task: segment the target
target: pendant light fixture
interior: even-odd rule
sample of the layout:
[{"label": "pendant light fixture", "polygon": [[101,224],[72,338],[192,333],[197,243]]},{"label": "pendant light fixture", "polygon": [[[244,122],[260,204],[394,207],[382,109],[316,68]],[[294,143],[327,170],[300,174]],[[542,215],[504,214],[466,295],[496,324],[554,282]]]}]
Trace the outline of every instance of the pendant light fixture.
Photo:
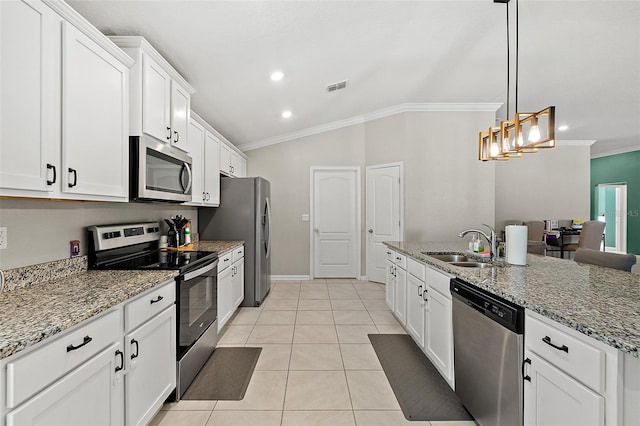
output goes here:
[{"label": "pendant light fixture", "polygon": [[515,115],[513,119],[509,119],[510,115],[510,64],[511,60],[510,49],[509,0],[494,0],[494,3],[501,3],[506,5],[507,47],[507,119],[501,121],[500,126],[491,126],[488,130],[479,132],[478,151],[478,157],[480,161],[503,160],[520,157],[524,153],[535,153],[541,148],[553,148],[555,144],[555,106],[550,106],[538,112],[528,112],[522,113],[518,112],[518,27],[519,21],[518,0],[514,0],[516,9],[515,42]]}]

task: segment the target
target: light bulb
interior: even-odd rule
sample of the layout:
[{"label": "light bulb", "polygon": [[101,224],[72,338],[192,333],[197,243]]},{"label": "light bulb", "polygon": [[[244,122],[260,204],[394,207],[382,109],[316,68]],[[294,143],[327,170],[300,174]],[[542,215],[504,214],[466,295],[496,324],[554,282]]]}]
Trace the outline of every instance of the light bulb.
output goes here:
[{"label": "light bulb", "polygon": [[497,143],[492,143],[490,149],[490,156],[493,157],[497,157],[499,153],[499,148]]},{"label": "light bulb", "polygon": [[534,143],[539,141],[541,136],[539,127],[538,122],[538,118],[534,116],[532,120],[532,124],[529,132],[528,139],[529,142],[534,142]]},{"label": "light bulb", "polygon": [[516,141],[517,145],[517,147],[522,147],[524,143],[523,140],[523,136],[521,131],[519,131],[518,134]]}]

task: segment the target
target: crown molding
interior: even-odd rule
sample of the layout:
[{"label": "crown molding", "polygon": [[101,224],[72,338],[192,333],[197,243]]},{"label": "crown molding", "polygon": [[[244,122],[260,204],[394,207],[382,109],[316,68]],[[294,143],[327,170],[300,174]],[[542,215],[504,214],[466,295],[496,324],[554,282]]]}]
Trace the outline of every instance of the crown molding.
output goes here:
[{"label": "crown molding", "polygon": [[572,146],[570,147],[579,146],[589,146],[593,145],[596,141],[597,140],[560,140],[556,139],[555,144],[558,147],[565,147]]},{"label": "crown molding", "polygon": [[58,0],[44,0],[44,3],[52,9],[65,20],[74,26],[93,41],[103,48],[128,68],[131,68],[135,63],[135,61],[81,15],[65,2]]},{"label": "crown molding", "polygon": [[177,81],[182,87],[188,91],[190,95],[194,94],[195,90],[173,66],[142,36],[109,36],[108,38],[120,48],[135,48],[139,49],[144,53],[148,55],[168,73],[172,79]]},{"label": "crown molding", "polygon": [[370,113],[353,117],[347,119],[325,124],[278,136],[244,144],[238,145],[238,148],[243,151],[247,151],[322,133],[391,116],[396,114],[410,112],[496,112],[503,103],[404,103]]},{"label": "crown molding", "polygon": [[640,145],[633,145],[635,146],[624,147],[607,151],[602,152],[594,154],[591,155],[591,159],[599,158],[604,157],[626,153],[640,150]]}]

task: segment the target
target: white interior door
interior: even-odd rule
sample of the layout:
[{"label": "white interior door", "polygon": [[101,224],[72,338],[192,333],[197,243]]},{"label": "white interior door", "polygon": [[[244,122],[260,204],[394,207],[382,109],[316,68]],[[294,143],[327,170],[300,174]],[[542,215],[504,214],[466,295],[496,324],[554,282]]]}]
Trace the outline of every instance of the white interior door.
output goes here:
[{"label": "white interior door", "polygon": [[366,218],[367,240],[367,280],[383,283],[386,278],[386,251],[382,241],[401,241],[402,216],[401,185],[402,163],[368,166],[366,172]]},{"label": "white interior door", "polygon": [[312,206],[311,210],[313,214],[312,227],[312,255],[311,276],[316,277],[358,277],[360,266],[360,252],[359,219],[360,187],[359,168],[312,168]]}]

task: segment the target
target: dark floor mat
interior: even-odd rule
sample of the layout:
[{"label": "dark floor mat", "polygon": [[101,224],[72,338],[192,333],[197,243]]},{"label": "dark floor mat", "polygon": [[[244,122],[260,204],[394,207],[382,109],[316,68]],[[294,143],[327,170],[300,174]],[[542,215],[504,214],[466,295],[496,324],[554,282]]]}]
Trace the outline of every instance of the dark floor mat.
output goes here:
[{"label": "dark floor mat", "polygon": [[463,406],[454,392],[409,335],[401,334],[368,334],[369,338],[397,399],[404,415],[408,420],[417,421],[460,421],[473,419]]},{"label": "dark floor mat", "polygon": [[193,382],[183,395],[182,399],[191,400],[239,400],[243,399],[262,349],[258,347],[222,347],[216,349],[198,374]]}]

